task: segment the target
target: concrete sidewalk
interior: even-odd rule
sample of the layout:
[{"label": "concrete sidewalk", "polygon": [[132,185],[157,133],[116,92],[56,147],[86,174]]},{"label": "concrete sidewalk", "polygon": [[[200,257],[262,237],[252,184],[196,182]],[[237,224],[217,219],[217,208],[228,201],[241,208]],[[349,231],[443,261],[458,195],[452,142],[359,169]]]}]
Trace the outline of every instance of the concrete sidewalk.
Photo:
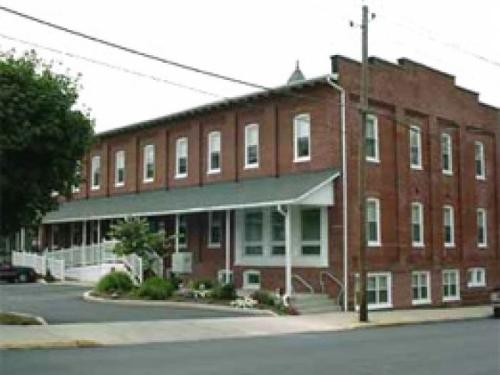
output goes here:
[{"label": "concrete sidewalk", "polygon": [[338,331],[358,328],[455,320],[486,318],[492,315],[491,307],[485,306],[438,309],[422,309],[370,312],[370,323],[364,324],[357,323],[357,314],[352,312],[344,313],[340,312],[334,313],[299,316],[271,317],[248,317],[205,319],[168,320],[137,322],[89,323],[83,324],[66,324],[42,326],[0,326],[0,348],[63,347],[69,346],[120,345],[159,342],[175,342],[278,335],[297,333]]}]

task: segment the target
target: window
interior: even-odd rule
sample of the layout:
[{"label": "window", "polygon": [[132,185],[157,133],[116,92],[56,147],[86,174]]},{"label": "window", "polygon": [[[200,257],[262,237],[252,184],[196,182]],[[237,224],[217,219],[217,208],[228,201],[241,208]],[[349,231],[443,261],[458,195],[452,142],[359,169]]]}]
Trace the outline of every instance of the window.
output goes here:
[{"label": "window", "polygon": [[259,165],[259,124],[250,124],[245,127],[245,168],[257,168]]},{"label": "window", "polygon": [[151,182],[154,180],[155,164],[155,150],[154,145],[145,145],[143,151],[143,182],[148,183],[146,182]]},{"label": "window", "polygon": [[209,221],[208,229],[209,227],[208,236],[208,247],[215,248],[219,248],[221,245],[222,235],[223,215],[224,213],[220,211],[215,212],[210,212],[208,217]]},{"label": "window", "polygon": [[442,167],[442,173],[448,175],[453,175],[453,169],[452,165],[453,161],[452,152],[452,139],[450,135],[444,132],[441,136],[441,145]]},{"label": "window", "polygon": [[455,301],[460,299],[459,282],[459,274],[458,270],[442,270],[443,282],[443,301]]},{"label": "window", "polygon": [[186,248],[188,243],[188,233],[187,216],[185,215],[177,215],[176,218],[178,221],[178,227],[179,239],[178,237],[179,248]]},{"label": "window", "polygon": [[443,221],[444,243],[444,247],[455,247],[454,220],[454,211],[452,206],[446,205],[443,208]]},{"label": "window", "polygon": [[[386,272],[379,272],[375,273],[367,273],[367,301],[369,309],[386,308],[392,307],[392,296],[391,291],[392,285],[391,278],[391,274]],[[356,275],[356,281],[355,285],[356,297],[358,299],[360,289],[359,280],[359,275]]]},{"label": "window", "polygon": [[421,147],[422,143],[421,138],[421,129],[416,126],[411,126],[409,133],[410,136],[409,140],[410,148],[410,167],[413,169],[422,169],[422,152]]},{"label": "window", "polygon": [[293,121],[294,127],[294,161],[297,162],[306,161],[310,160],[310,151],[311,146],[310,133],[310,114],[301,114],[296,116],[295,116]]},{"label": "window", "polygon": [[121,150],[115,153],[115,186],[117,187],[124,186],[125,180],[125,151]]},{"label": "window", "polygon": [[220,284],[232,283],[233,281],[233,272],[230,270],[227,274],[225,269],[221,269],[223,270],[219,270],[217,274],[217,279]]},{"label": "window", "polygon": [[365,150],[366,160],[372,162],[379,162],[378,125],[378,120],[376,116],[368,114],[366,118],[365,135]]},{"label": "window", "polygon": [[208,173],[210,174],[215,173],[219,173],[221,170],[221,133],[218,131],[214,131],[208,134]]},{"label": "window", "polygon": [[468,277],[468,281],[467,285],[469,288],[476,287],[485,287],[486,285],[486,272],[484,268],[478,267],[474,267],[476,268],[470,268],[467,273]]},{"label": "window", "polygon": [[379,199],[375,198],[368,198],[366,201],[366,238],[368,246],[380,246],[381,242],[380,229],[380,203]]},{"label": "window", "polygon": [[476,179],[479,179],[484,180],[486,177],[485,165],[485,161],[484,146],[482,142],[477,141],[474,145],[475,155],[475,167]]},{"label": "window", "polygon": [[100,156],[93,156],[91,162],[91,170],[92,174],[91,183],[91,190],[98,190],[100,187],[101,173],[100,160]]},{"label": "window", "polygon": [[263,255],[263,211],[259,210],[251,210],[245,211],[244,218],[244,251],[245,255],[252,256],[259,256]]},{"label": "window", "polygon": [[486,210],[482,208],[478,208],[477,211],[477,239],[478,247],[487,247],[487,214]]},{"label": "window", "polygon": [[422,203],[418,202],[413,202],[411,205],[411,222],[412,244],[413,247],[424,247],[424,228],[423,211],[423,207]]},{"label": "window", "polygon": [[280,256],[285,254],[285,219],[283,215],[275,209],[271,211],[271,254]]},{"label": "window", "polygon": [[320,255],[321,251],[321,213],[320,209],[315,208],[313,209],[301,209],[301,227],[302,255]]},{"label": "window", "polygon": [[77,161],[75,171],[75,177],[78,182],[74,185],[72,187],[72,193],[75,194],[80,192],[80,188],[81,172],[82,168],[81,165],[81,161]]},{"label": "window", "polygon": [[417,304],[424,304],[431,303],[430,288],[430,272],[426,271],[416,271],[412,273],[412,304],[416,305]]},{"label": "window", "polygon": [[176,144],[176,178],[183,178],[187,177],[188,171],[188,140],[185,136],[177,139]]},{"label": "window", "polygon": [[243,280],[244,278],[243,287],[245,289],[250,289],[255,290],[260,289],[261,283],[261,276],[259,271],[253,270],[247,270],[243,272]]}]

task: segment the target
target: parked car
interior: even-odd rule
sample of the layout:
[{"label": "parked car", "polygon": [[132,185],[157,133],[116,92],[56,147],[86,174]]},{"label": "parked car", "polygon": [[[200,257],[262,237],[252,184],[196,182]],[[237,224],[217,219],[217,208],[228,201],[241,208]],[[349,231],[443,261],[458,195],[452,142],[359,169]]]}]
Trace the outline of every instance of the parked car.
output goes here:
[{"label": "parked car", "polygon": [[16,266],[9,264],[2,264],[0,267],[0,280],[11,282],[20,282],[24,283],[29,282],[35,282],[37,277],[36,273],[34,269],[30,267]]},{"label": "parked car", "polygon": [[492,291],[490,298],[493,309],[494,316],[497,318],[500,318],[500,285],[497,285]]}]

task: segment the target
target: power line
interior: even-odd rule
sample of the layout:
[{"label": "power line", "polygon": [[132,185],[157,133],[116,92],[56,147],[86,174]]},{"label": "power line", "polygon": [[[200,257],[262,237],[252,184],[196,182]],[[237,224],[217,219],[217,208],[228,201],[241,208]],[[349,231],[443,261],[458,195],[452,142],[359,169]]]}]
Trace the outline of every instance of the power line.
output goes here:
[{"label": "power line", "polygon": [[68,33],[100,44],[120,50],[149,59],[179,68],[215,78],[225,80],[230,82],[264,90],[271,90],[268,87],[258,84],[209,71],[161,57],[116,43],[112,42],[84,33],[62,26],[56,24],[15,10],[4,6],[0,5],[0,10],[54,29]]}]

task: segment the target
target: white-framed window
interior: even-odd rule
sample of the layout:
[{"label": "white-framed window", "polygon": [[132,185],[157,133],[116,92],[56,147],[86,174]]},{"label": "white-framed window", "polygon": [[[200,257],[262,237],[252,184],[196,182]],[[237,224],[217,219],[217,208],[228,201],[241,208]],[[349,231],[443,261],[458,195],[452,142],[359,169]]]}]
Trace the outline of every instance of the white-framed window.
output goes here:
[{"label": "white-framed window", "polygon": [[455,238],[454,215],[454,210],[453,206],[449,205],[445,205],[443,208],[443,227],[444,247],[455,247]]},{"label": "white-framed window", "polygon": [[149,144],[144,146],[143,151],[143,182],[147,183],[154,181],[155,169],[155,148],[153,144]]},{"label": "white-framed window", "polygon": [[293,122],[294,146],[294,162],[298,162],[309,161],[311,157],[311,141],[310,130],[311,120],[309,114],[299,114],[294,117]]},{"label": "white-framed window", "polygon": [[484,287],[487,285],[486,280],[486,272],[485,268],[479,267],[472,267],[474,268],[469,268],[467,271],[468,280],[467,281],[467,287],[471,288],[476,287]]},{"label": "white-framed window", "polygon": [[215,211],[213,212],[209,212],[208,219],[208,248],[220,248],[222,239],[222,230],[223,224],[224,212],[220,211]]},{"label": "white-framed window", "polygon": [[244,213],[244,252],[245,256],[263,256],[264,228],[264,211],[257,209],[255,210],[246,210]]},{"label": "white-framed window", "polygon": [[424,219],[423,204],[419,202],[412,202],[411,207],[411,224],[412,246],[415,247],[424,247]]},{"label": "white-framed window", "polygon": [[380,200],[376,198],[366,198],[366,240],[368,246],[381,246],[380,210]]},{"label": "white-framed window", "polygon": [[271,212],[271,255],[276,256],[281,256],[285,255],[285,217],[278,210],[274,209]]},{"label": "white-framed window", "polygon": [[249,124],[245,126],[245,169],[253,168],[257,168],[259,165],[259,125],[255,123],[256,124]]},{"label": "white-framed window", "polygon": [[442,173],[446,175],[453,175],[453,163],[452,138],[450,134],[446,133],[441,133],[441,151],[442,169]]},{"label": "white-framed window", "polygon": [[245,289],[256,290],[260,289],[261,285],[261,276],[260,271],[256,270],[245,270],[243,273],[243,288]]},{"label": "white-framed window", "polygon": [[422,143],[421,128],[417,126],[411,126],[409,132],[410,159],[410,167],[413,169],[422,169]]},{"label": "white-framed window", "polygon": [[[231,269],[227,274],[225,269],[222,269],[218,271],[217,275],[217,279],[220,284],[233,283],[233,272]],[[228,279],[226,275],[230,276],[229,277]]]},{"label": "white-framed window", "polygon": [[[367,275],[367,303],[369,309],[373,309],[388,308],[392,307],[392,276],[390,272],[369,272]],[[359,304],[359,294],[360,290],[359,275],[356,275],[355,289],[356,303],[357,307]]]},{"label": "white-framed window", "polygon": [[460,284],[459,271],[455,269],[451,269],[447,270],[442,270],[443,296],[443,301],[455,301],[460,300]]},{"label": "white-framed window", "polygon": [[427,304],[431,303],[430,271],[413,271],[412,274],[412,305]]},{"label": "white-framed window", "polygon": [[115,187],[119,187],[124,186],[125,182],[125,152],[124,150],[120,150],[115,153]]},{"label": "white-framed window", "polygon": [[178,240],[179,248],[187,248],[188,244],[188,230],[187,215],[176,215],[176,219],[178,220],[178,226],[179,236]]},{"label": "white-framed window", "polygon": [[91,190],[96,190],[100,189],[101,177],[101,160],[100,156],[96,155],[92,157],[91,162]]},{"label": "white-framed window", "polygon": [[379,156],[379,142],[378,123],[378,119],[375,115],[369,114],[366,116],[365,133],[365,149],[366,161],[378,163],[380,161]]},{"label": "white-framed window", "polygon": [[474,144],[475,166],[475,171],[476,179],[482,180],[486,179],[485,156],[484,145],[481,141],[476,141]]},{"label": "white-framed window", "polygon": [[[80,160],[76,162],[75,172],[75,176],[78,181],[80,181],[81,177],[81,173],[82,167],[81,162]],[[79,193],[80,191],[80,182],[78,182],[78,183],[72,186],[72,193],[75,194]]]},{"label": "white-framed window", "polygon": [[319,256],[321,253],[321,212],[319,208],[302,208],[300,212],[301,214],[301,254],[309,256]]},{"label": "white-framed window", "polygon": [[211,131],[208,136],[208,153],[207,157],[208,163],[208,174],[220,173],[221,169],[221,131]]},{"label": "white-framed window", "polygon": [[176,140],[176,173],[175,178],[183,178],[187,177],[188,173],[188,137],[181,137]]},{"label": "white-framed window", "polygon": [[477,241],[478,247],[482,248],[487,247],[487,213],[486,209],[482,208],[478,208],[477,211]]}]

